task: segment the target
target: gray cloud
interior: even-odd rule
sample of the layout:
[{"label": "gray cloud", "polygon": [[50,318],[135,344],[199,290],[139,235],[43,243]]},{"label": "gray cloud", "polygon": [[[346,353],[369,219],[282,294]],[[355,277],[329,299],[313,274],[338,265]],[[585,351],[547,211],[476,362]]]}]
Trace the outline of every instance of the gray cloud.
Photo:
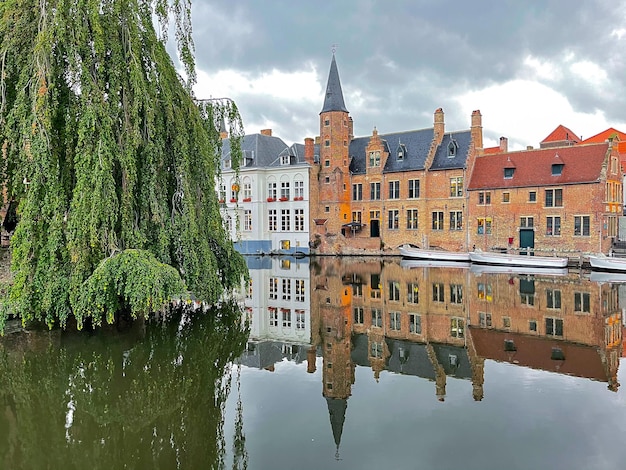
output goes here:
[{"label": "gray cloud", "polygon": [[[624,121],[625,64],[622,53],[626,37],[610,33],[626,28],[626,0],[520,2],[515,0],[463,1],[389,1],[377,0],[332,2],[193,0],[194,33],[198,68],[211,73],[226,67],[259,75],[274,68],[285,72],[300,70],[308,63],[315,65],[320,83],[325,84],[329,66],[331,44],[338,43],[337,60],[347,106],[353,116],[357,135],[369,133],[374,125],[387,131],[426,127],[432,123],[432,111],[443,105],[448,128],[468,128],[469,121],[453,98],[464,93],[533,73],[524,61],[529,56],[552,63],[560,73],[556,80],[535,77],[566,96],[576,111],[590,113],[600,109],[609,121]],[[261,122],[263,117],[282,124],[286,140],[303,141],[305,131],[316,129],[319,110],[296,106],[286,110],[278,100],[253,100],[238,103],[245,121]],[[606,72],[607,80],[600,86],[592,84],[570,71],[572,61],[589,61],[597,64]],[[358,92],[369,109],[351,101],[350,95]]]}]

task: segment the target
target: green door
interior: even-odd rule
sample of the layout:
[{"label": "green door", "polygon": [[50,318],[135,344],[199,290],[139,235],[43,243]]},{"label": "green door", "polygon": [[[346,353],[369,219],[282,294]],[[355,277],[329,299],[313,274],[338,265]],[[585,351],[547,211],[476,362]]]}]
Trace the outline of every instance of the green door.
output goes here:
[{"label": "green door", "polygon": [[[520,237],[520,254],[527,254],[527,251],[523,250],[526,248],[534,248],[534,229],[520,229],[519,235]],[[534,251],[531,250],[531,255],[534,255]]]}]

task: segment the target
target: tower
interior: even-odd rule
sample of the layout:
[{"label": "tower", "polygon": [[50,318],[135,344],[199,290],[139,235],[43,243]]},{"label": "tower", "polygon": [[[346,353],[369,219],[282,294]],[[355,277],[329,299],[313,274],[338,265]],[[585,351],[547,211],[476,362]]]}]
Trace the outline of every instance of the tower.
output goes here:
[{"label": "tower", "polygon": [[328,79],[325,98],[320,115],[320,167],[318,179],[319,203],[317,209],[317,217],[326,219],[326,231],[330,233],[339,233],[343,224],[348,224],[351,220],[350,196],[349,147],[352,124],[344,100],[335,57],[333,53]]}]

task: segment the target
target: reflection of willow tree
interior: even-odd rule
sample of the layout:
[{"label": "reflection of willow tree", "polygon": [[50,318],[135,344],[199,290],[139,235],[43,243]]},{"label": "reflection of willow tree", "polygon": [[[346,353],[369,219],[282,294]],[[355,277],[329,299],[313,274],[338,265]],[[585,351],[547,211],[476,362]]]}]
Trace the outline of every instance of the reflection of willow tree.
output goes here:
[{"label": "reflection of willow tree", "polygon": [[[138,340],[127,335],[104,338],[100,335],[78,338],[79,345],[64,340],[62,348],[50,344],[21,353],[0,351],[0,430],[0,456],[0,468],[140,468],[208,468],[225,468],[225,441],[223,433],[224,406],[231,387],[230,364],[243,350],[249,332],[241,324],[241,311],[235,304],[229,304],[203,315],[174,312],[181,320],[148,325],[144,337]],[[240,463],[246,463],[242,424],[240,419],[233,438],[239,447]]]}]

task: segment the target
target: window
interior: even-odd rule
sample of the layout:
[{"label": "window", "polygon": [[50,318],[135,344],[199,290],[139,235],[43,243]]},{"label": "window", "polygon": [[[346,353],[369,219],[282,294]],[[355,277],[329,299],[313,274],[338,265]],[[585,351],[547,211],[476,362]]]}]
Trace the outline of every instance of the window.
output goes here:
[{"label": "window", "polygon": [[515,168],[504,168],[504,177],[505,179],[509,179],[513,178]]},{"label": "window", "polygon": [[563,319],[549,317],[545,319],[546,331],[546,335],[552,336],[556,336],[563,337]]},{"label": "window", "polygon": [[301,232],[305,230],[304,209],[295,209],[294,212],[294,229],[295,231],[299,231]]},{"label": "window", "polygon": [[278,316],[278,312],[276,308],[269,308],[269,326],[272,327],[278,327],[278,321],[279,323]]},{"label": "window", "polygon": [[294,195],[296,198],[303,199],[304,197],[304,181],[300,180],[296,180],[294,183]]},{"label": "window", "polygon": [[399,161],[403,161],[406,151],[405,153],[405,149],[406,150],[404,146],[405,145],[400,144],[397,150],[397,160]]},{"label": "window", "polygon": [[324,122],[324,126],[328,126],[330,125],[330,121],[329,119],[325,119]]},{"label": "window", "polygon": [[462,303],[463,295],[463,285],[459,284],[451,284],[450,287],[450,302],[454,304],[460,304]]},{"label": "window", "polygon": [[432,285],[433,297],[433,301],[436,302],[443,302],[445,301],[444,296],[444,287],[443,283],[433,283]]},{"label": "window", "polygon": [[561,232],[561,218],[557,216],[548,216],[546,219],[546,236],[560,236]]},{"label": "window", "polygon": [[330,147],[330,141],[329,139],[325,139],[324,143],[325,147]]},{"label": "window", "polygon": [[400,197],[400,181],[390,181],[389,184],[389,199],[399,199]]},{"label": "window", "polygon": [[281,165],[289,165],[290,163],[290,155],[288,154],[284,155],[281,155],[281,159],[280,161]]},{"label": "window", "polygon": [[444,218],[444,213],[441,211],[435,211],[433,212],[432,213],[432,230],[443,230]]},{"label": "window", "polygon": [[477,234],[491,234],[492,232],[492,220],[489,216],[488,218],[478,218],[477,221]]},{"label": "window", "polygon": [[388,283],[389,289],[389,300],[398,302],[400,299],[400,286],[399,282],[395,281],[391,281]]},{"label": "window", "polygon": [[416,209],[407,209],[407,229],[418,229],[418,210]]},{"label": "window", "polygon": [[243,195],[244,199],[251,199],[252,195],[252,187],[250,181],[244,181],[243,186]]},{"label": "window", "polygon": [[281,211],[281,230],[284,231],[290,231],[290,210],[288,209],[284,209],[282,210]]},{"label": "window", "polygon": [[529,331],[537,332],[537,321],[535,320],[529,320]]},{"label": "window", "polygon": [[507,329],[511,328],[511,317],[506,316],[502,318],[503,322],[503,328]]},{"label": "window", "polygon": [[454,317],[450,319],[450,335],[454,338],[464,338],[464,321],[462,318]]},{"label": "window", "polygon": [[325,167],[330,167],[330,161],[329,159],[325,159],[324,164]]},{"label": "window", "polygon": [[388,228],[391,230],[395,230],[399,229],[399,210],[395,209],[393,210],[389,210],[388,213]]},{"label": "window", "polygon": [[369,166],[372,167],[380,167],[381,163],[380,162],[380,151],[373,151],[369,153]]},{"label": "window", "polygon": [[275,209],[270,209],[268,212],[268,230],[271,231],[277,231],[277,210]]},{"label": "window", "polygon": [[374,341],[371,344],[370,352],[370,356],[373,358],[382,358],[383,356],[383,346],[382,342],[378,342]]},{"label": "window", "polygon": [[381,183],[379,182],[372,182],[374,183],[370,183],[370,199],[373,200],[380,200],[381,198]]},{"label": "window", "polygon": [[356,201],[362,200],[363,196],[362,191],[362,183],[352,184],[352,198],[355,202]]},{"label": "window", "polygon": [[270,277],[269,280],[269,299],[275,300],[278,299],[278,279],[274,277]]},{"label": "window", "polygon": [[552,166],[551,170],[552,176],[558,176],[562,174],[562,169],[563,171],[564,164],[552,164]]},{"label": "window", "polygon": [[290,328],[292,323],[292,319],[291,310],[289,309],[282,309],[282,327],[286,328]]},{"label": "window", "polygon": [[590,236],[590,216],[574,216],[574,236]]},{"label": "window", "polygon": [[252,211],[250,210],[245,210],[244,213],[244,231],[252,231]]},{"label": "window", "polygon": [[362,223],[362,215],[361,211],[353,211],[352,214],[352,222]]},{"label": "window", "polygon": [[492,326],[492,315],[489,313],[480,312],[479,315],[479,324],[481,328],[491,328]]},{"label": "window", "polygon": [[478,195],[478,204],[481,205],[490,205],[491,203],[491,194],[489,191],[485,192],[479,192]]},{"label": "window", "polygon": [[227,189],[225,184],[221,184],[220,186],[219,193],[219,201],[221,202],[225,202]]},{"label": "window", "polygon": [[578,313],[590,313],[590,293],[576,292],[574,294],[574,311]]},{"label": "window", "polygon": [[353,297],[363,297],[363,285],[361,284],[352,284],[352,291]]},{"label": "window", "polygon": [[401,329],[401,316],[400,312],[390,312],[389,317],[390,315],[390,329],[396,331],[400,331]]},{"label": "window", "polygon": [[462,211],[452,211],[449,213],[450,217],[450,230],[462,230]]},{"label": "window", "polygon": [[291,300],[291,280],[289,279],[282,279],[282,299],[285,300]]},{"label": "window", "polygon": [[372,308],[371,312],[372,316],[372,326],[375,327],[382,327],[382,313],[380,309],[378,308]]},{"label": "window", "polygon": [[290,197],[290,184],[288,181],[284,181],[282,182],[281,183],[281,199],[288,200]]},{"label": "window", "polygon": [[530,191],[529,194],[528,202],[532,202],[532,203],[536,202],[536,191]]},{"label": "window", "polygon": [[421,319],[421,315],[412,313],[410,314],[409,315],[409,329],[410,333],[417,334],[422,334]]},{"label": "window", "polygon": [[534,218],[531,216],[524,216],[520,217],[520,227],[523,228],[532,228],[534,225]]},{"label": "window", "polygon": [[492,288],[491,284],[479,283],[478,284],[477,288],[478,292],[478,298],[482,300],[486,300],[490,303],[493,299],[493,295]]},{"label": "window", "polygon": [[548,309],[561,309],[561,291],[557,290],[547,289],[546,294],[547,298],[546,305]]},{"label": "window", "polygon": [[239,185],[236,183],[232,183],[231,186],[230,196],[231,202],[236,202],[236,201],[238,198],[239,189]]},{"label": "window", "polygon": [[419,198],[420,196],[420,180],[418,179],[414,179],[412,180],[408,180],[408,197],[411,198]]},{"label": "window", "polygon": [[277,197],[277,183],[275,182],[271,182],[269,183],[268,184],[268,199],[276,199]]},{"label": "window", "polygon": [[509,203],[510,201],[510,193],[508,192],[503,192],[502,197],[502,202],[505,203]]},{"label": "window", "polygon": [[549,189],[545,191],[545,207],[562,207],[563,205],[562,193],[562,189]]},{"label": "window", "polygon": [[450,159],[451,158],[455,156],[457,152],[457,145],[455,141],[451,141],[448,145],[447,151],[448,150],[447,155]]},{"label": "window", "polygon": [[295,281],[294,279],[295,289],[295,301],[300,302],[304,302],[305,300],[305,283],[304,279],[296,279]]},{"label": "window", "polygon": [[299,330],[304,330],[305,328],[306,323],[305,316],[305,312],[302,310],[296,310],[296,329]]},{"label": "window", "polygon": [[450,178],[450,197],[462,197],[463,195],[463,177],[452,177],[454,178]]},{"label": "window", "polygon": [[354,315],[354,323],[357,324],[363,324],[364,322],[364,308],[362,307],[354,307],[353,311]]},{"label": "window", "polygon": [[[291,244],[290,240],[280,240],[280,248],[283,250],[289,250],[291,245]],[[281,259],[281,268],[284,269],[290,269],[290,265],[285,264],[285,262],[290,262],[290,260],[286,259]]]},{"label": "window", "polygon": [[407,286],[407,301],[408,303],[417,304],[419,303],[419,288],[417,283],[408,283]]},{"label": "window", "polygon": [[328,176],[326,176],[324,180],[325,184],[329,184],[330,182],[330,177]]},{"label": "window", "polygon": [[380,280],[380,276],[377,274],[372,274],[370,277],[370,288],[371,290],[370,295],[372,299],[380,299],[381,295],[380,288],[381,290]]}]

